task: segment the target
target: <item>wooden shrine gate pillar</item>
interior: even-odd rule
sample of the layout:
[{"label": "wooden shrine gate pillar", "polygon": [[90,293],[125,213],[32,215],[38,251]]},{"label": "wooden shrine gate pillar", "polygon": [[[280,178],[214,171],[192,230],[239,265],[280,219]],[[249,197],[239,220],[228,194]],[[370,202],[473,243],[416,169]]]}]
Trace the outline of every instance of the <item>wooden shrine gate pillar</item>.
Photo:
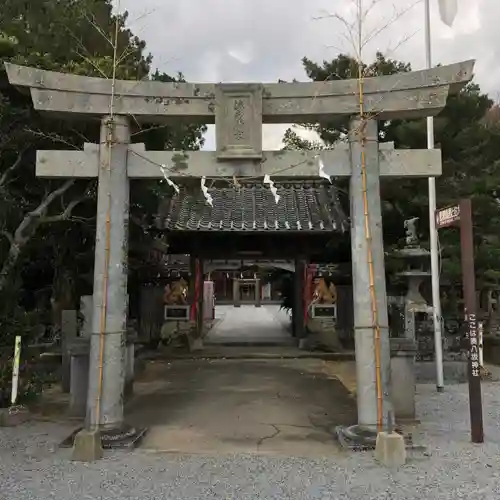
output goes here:
[{"label": "wooden shrine gate pillar", "polygon": [[295,271],[293,277],[293,300],[292,323],[292,328],[293,336],[299,340],[305,338],[306,334],[305,321],[304,298],[306,283],[305,275],[306,269],[306,260],[301,257],[295,259]]},{"label": "wooden shrine gate pillar", "polygon": [[204,327],[203,308],[203,294],[204,280],[203,261],[198,255],[190,255],[190,279],[188,292],[189,294],[190,314],[190,321],[191,327],[189,331],[189,344],[190,350],[199,350],[203,348],[203,331]]},{"label": "wooden shrine gate pillar", "polygon": [[306,264],[305,269],[305,275],[304,296],[303,301],[304,299],[304,322],[306,326],[309,318],[309,306],[312,301],[314,292],[313,288],[313,284],[315,271],[315,266],[310,264]]}]

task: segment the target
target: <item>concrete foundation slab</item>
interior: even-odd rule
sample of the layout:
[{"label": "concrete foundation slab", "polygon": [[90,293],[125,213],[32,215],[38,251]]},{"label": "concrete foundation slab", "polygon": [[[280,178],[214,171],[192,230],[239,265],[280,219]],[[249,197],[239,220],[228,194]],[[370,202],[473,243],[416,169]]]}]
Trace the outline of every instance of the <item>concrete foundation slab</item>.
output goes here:
[{"label": "concrete foundation slab", "polygon": [[330,456],[340,451],[335,434],[335,427],[351,422],[357,416],[355,399],[338,379],[326,372],[323,360],[207,360],[201,359],[150,363],[141,378],[136,380],[134,400],[127,406],[127,421],[136,426],[148,426],[149,430],[140,446],[144,450],[160,452],[201,453],[239,453],[305,456]]}]

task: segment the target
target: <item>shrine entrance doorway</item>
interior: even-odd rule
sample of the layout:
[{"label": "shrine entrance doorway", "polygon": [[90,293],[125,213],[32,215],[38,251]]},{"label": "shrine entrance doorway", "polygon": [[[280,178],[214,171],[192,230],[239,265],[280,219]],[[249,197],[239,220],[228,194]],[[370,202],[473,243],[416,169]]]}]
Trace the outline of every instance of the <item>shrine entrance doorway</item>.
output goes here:
[{"label": "shrine entrance doorway", "polygon": [[233,278],[238,282],[237,287],[240,295],[234,298],[241,304],[253,304],[257,305],[260,300],[259,285],[258,286],[259,280],[255,278]]},{"label": "shrine entrance doorway", "polygon": [[[225,289],[227,294],[227,281],[232,280],[232,305],[238,307],[244,305],[260,307],[263,303],[263,287],[267,286],[278,300],[274,304],[279,312],[281,306],[291,314],[291,336],[300,339],[306,337],[306,319],[309,304],[306,297],[306,273],[308,262],[327,262],[332,241],[345,240],[349,248],[348,221],[337,188],[326,181],[290,181],[274,183],[280,194],[280,203],[276,204],[273,193],[260,182],[247,182],[236,188],[227,185],[211,186],[212,207],[206,203],[202,191],[182,189],[178,192],[172,192],[162,201],[158,211],[157,226],[168,242],[170,253],[190,255],[193,282],[189,288],[201,291],[204,282],[219,270],[226,273]],[[276,292],[276,274],[269,269],[281,270],[283,275],[288,272],[288,281],[280,278],[284,285],[279,296]],[[191,295],[195,309],[202,311],[203,294]],[[203,336],[203,317],[198,315],[196,336]],[[214,282],[216,293],[219,286]]]}]

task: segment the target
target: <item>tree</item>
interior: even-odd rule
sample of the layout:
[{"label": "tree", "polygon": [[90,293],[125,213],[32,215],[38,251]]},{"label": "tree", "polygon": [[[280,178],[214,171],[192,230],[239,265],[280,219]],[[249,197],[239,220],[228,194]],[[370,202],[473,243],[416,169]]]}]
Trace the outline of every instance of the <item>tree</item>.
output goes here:
[{"label": "tree", "polygon": [[[301,60],[308,78],[317,82],[335,81],[349,79],[358,79],[359,65],[357,60],[347,55],[341,54],[330,62],[324,61],[321,66],[305,57]],[[325,147],[330,147],[343,138],[348,133],[349,125],[349,117],[339,116],[327,123],[307,125],[302,126],[317,133]],[[411,65],[385,58],[382,53],[377,53],[375,61],[369,65],[363,64],[361,69],[366,77],[389,75],[401,72],[411,71]],[[312,141],[304,141],[293,129],[289,129],[285,132],[284,143],[286,149],[308,149],[318,145]],[[394,121],[380,124],[381,136],[384,138],[394,126]]]},{"label": "tree", "polygon": [[[11,316],[12,308],[20,302],[33,307],[36,302],[32,289],[16,295],[11,290],[20,291],[21,285],[30,283],[30,288],[47,287],[42,293],[45,303],[50,296],[55,303],[63,301],[74,308],[80,277],[84,274],[88,280],[92,276],[93,246],[95,230],[96,184],[92,182],[42,180],[33,174],[36,149],[80,149],[84,142],[99,142],[99,123],[64,122],[42,116],[34,111],[29,96],[23,95],[9,85],[3,67],[5,60],[46,69],[92,76],[111,77],[114,72],[117,78],[141,80],[149,78],[152,56],[145,53],[145,42],[136,37],[126,26],[128,14],[113,14],[111,0],[70,0],[26,2],[19,0],[5,0],[0,13],[0,139],[0,302],[3,308],[0,314],[3,318]],[[158,127],[144,126],[142,130],[133,130],[133,141],[143,141],[157,149],[170,145],[174,148],[196,149],[203,143],[204,126]],[[161,193],[154,182],[143,182],[134,187],[132,194],[132,220],[142,225],[131,229],[132,238],[148,237],[148,225],[143,225],[142,210],[156,210],[156,202]],[[182,81],[182,75],[174,77],[157,72],[150,78],[163,81]],[[118,25],[118,33],[115,52],[115,32]]]},{"label": "tree", "polygon": [[[438,206],[456,203],[460,197],[471,197],[473,202],[476,248],[476,271],[480,287],[500,279],[500,242],[497,229],[500,215],[498,184],[500,186],[500,113],[489,97],[481,92],[478,84],[470,83],[457,95],[450,97],[447,107],[435,120],[436,147],[441,148],[443,160],[443,174],[437,181]],[[384,224],[384,239],[387,250],[401,244],[404,235],[403,220],[412,217],[419,217],[422,240],[425,245],[428,233],[428,193],[426,180],[405,179],[385,180],[381,187]],[[393,141],[396,148],[426,148],[426,121],[422,120],[393,120],[379,123],[380,141]],[[317,64],[306,58],[302,59],[304,68],[309,78],[315,81],[322,81],[357,78],[358,72],[358,63],[354,58],[341,54],[334,60]],[[444,278],[455,284],[460,276],[459,248],[457,236],[452,230],[440,234],[443,251],[443,268]],[[307,125],[308,129],[317,132],[324,147],[331,147],[347,134],[348,119],[342,117],[325,124]],[[411,70],[410,64],[386,58],[379,52],[374,62],[363,67],[367,76],[387,75]],[[284,137],[285,147],[291,149],[310,149],[315,145],[310,141],[302,139],[294,130],[288,129]]]}]

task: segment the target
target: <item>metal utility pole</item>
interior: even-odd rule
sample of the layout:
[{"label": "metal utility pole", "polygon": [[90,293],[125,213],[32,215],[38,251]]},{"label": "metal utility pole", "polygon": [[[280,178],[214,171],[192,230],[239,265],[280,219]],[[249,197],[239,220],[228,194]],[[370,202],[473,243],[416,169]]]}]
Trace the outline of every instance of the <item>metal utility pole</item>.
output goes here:
[{"label": "metal utility pole", "polygon": [[[440,271],[439,260],[438,237],[435,218],[436,208],[436,186],[435,177],[429,177],[428,182],[429,204],[429,221],[431,264],[432,296],[433,314],[434,336],[436,371],[436,386],[438,392],[442,392],[444,388],[443,357],[442,346],[442,323],[439,278]],[[430,8],[430,0],[424,0],[425,10],[425,37],[426,59],[426,69],[432,68],[431,47]],[[427,117],[427,149],[434,149],[434,122],[433,117]]]}]

